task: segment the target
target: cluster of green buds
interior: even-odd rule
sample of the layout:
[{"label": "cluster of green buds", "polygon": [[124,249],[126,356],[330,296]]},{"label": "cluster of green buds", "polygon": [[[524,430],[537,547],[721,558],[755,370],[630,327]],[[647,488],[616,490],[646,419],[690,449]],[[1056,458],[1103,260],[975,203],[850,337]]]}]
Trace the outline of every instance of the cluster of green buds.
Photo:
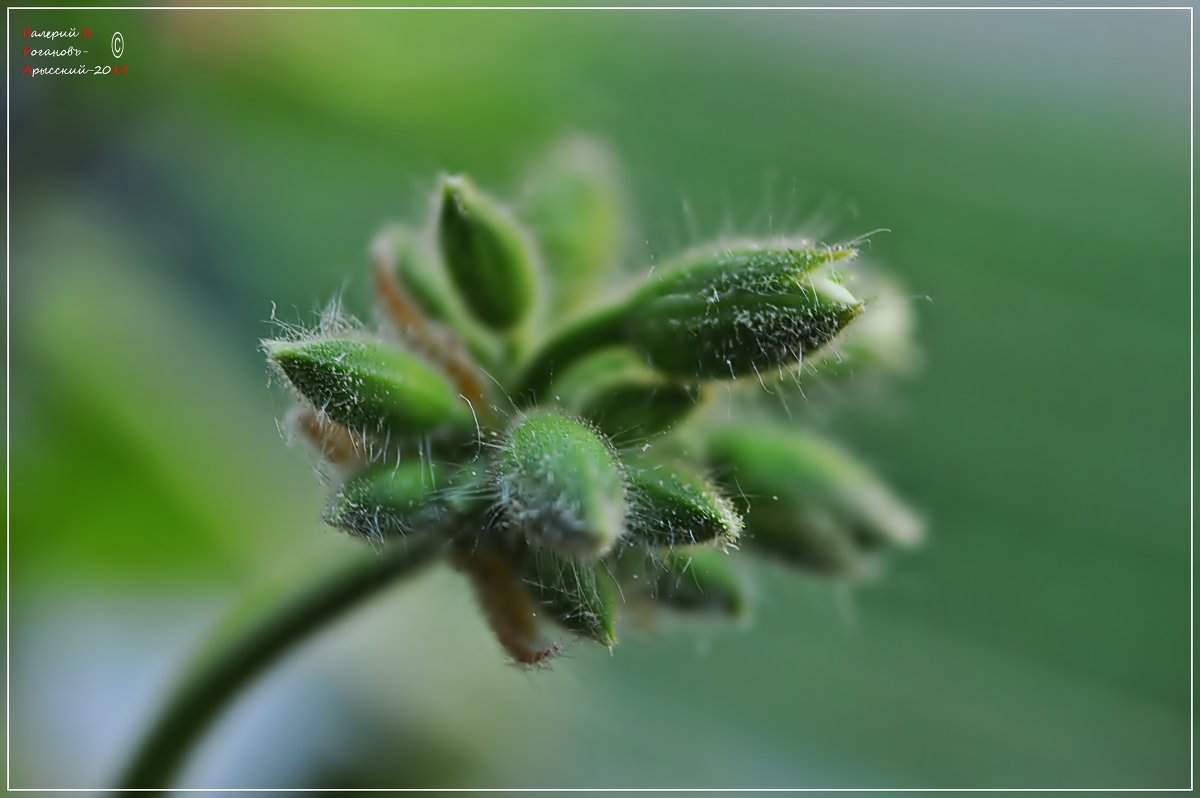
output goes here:
[{"label": "cluster of green buds", "polygon": [[857,244],[818,244],[800,237],[723,241],[693,249],[664,264],[624,277],[615,267],[622,253],[625,203],[612,159],[597,142],[572,138],[532,171],[518,203],[504,205],[461,175],[441,177],[426,224],[385,229],[372,248],[378,324],[373,327],[339,318],[262,343],[270,364],[295,396],[291,427],[314,444],[334,484],[324,520],[377,546],[404,546],[431,558],[443,556],[470,579],[494,634],[516,663],[543,664],[562,648],[563,632],[611,647],[617,640],[618,610],[737,617],[746,609],[744,585],[727,555],[740,546],[830,579],[867,579],[888,550],[918,544],[923,532],[919,518],[857,459],[780,414],[753,407],[760,397],[784,392],[816,369],[842,375],[876,367],[904,348],[884,325],[862,325],[872,334],[856,341],[854,327],[873,314],[874,299],[855,297]]}]

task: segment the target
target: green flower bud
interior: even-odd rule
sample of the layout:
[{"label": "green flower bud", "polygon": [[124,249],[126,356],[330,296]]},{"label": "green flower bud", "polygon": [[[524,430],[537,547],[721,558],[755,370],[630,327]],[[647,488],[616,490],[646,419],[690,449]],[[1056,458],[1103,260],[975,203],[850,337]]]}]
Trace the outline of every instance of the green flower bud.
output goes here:
[{"label": "green flower bud", "polygon": [[555,411],[539,410],[527,414],[515,424],[495,462],[496,501],[502,518],[536,547],[552,549],[570,557],[600,556],[612,548],[625,531],[626,502],[623,470],[612,448],[602,436],[586,424]]},{"label": "green flower bud", "polygon": [[437,225],[438,240],[449,275],[466,305],[479,320],[493,329],[508,330],[517,326],[527,317],[534,304],[537,290],[537,273],[532,246],[517,222],[497,203],[485,195],[464,177],[446,177],[442,183]]},{"label": "green flower bud", "polygon": [[429,318],[444,323],[459,337],[471,354],[485,364],[496,364],[500,354],[499,343],[473,319],[452,284],[432,244],[405,227],[395,226],[384,231],[375,241],[372,252],[376,258],[383,260],[401,286],[408,290]]},{"label": "green flower bud", "polygon": [[628,465],[627,474],[631,509],[626,540],[633,544],[652,547],[679,546],[704,543],[726,548],[735,544],[743,526],[742,520],[730,501],[723,497],[713,483],[683,468],[661,464],[636,463]]},{"label": "green flower bud", "polygon": [[811,434],[793,430],[724,428],[711,434],[708,440],[709,457],[715,467],[728,477],[728,484],[736,484],[749,503],[744,539],[750,546],[821,573],[851,577],[870,577],[875,571],[875,553],[886,547],[915,547],[923,538],[923,524],[917,515],[894,495],[884,483],[850,455]]},{"label": "green flower bud", "polygon": [[354,430],[391,436],[408,437],[447,429],[474,430],[474,419],[469,406],[457,393],[446,377],[413,355],[378,342],[355,338],[323,338],[304,341],[270,340],[262,342],[268,358],[296,392],[329,418]]},{"label": "green flower bud", "polygon": [[442,523],[451,510],[443,499],[452,471],[440,465],[413,461],[395,465],[376,466],[347,480],[333,497],[325,513],[326,522],[356,535],[376,540],[398,535],[426,532]]},{"label": "green flower bud", "polygon": [[576,137],[567,140],[537,167],[527,187],[521,213],[537,236],[552,283],[551,305],[560,316],[595,296],[601,280],[615,261],[620,246],[624,202],[617,178],[617,167],[607,149],[591,139]]},{"label": "green flower bud", "polygon": [[565,558],[548,551],[529,551],[521,565],[522,577],[531,597],[549,619],[571,632],[610,648],[617,642],[615,627],[619,594],[604,565]]},{"label": "green flower bud", "polygon": [[632,550],[620,558],[617,568],[625,594],[652,606],[677,612],[736,617],[743,615],[747,604],[745,589],[728,556],[718,550],[706,548],[673,551],[663,556],[648,555]]},{"label": "green flower bud", "polygon": [[631,442],[653,437],[671,428],[694,410],[698,402],[698,388],[668,379],[649,369],[638,355],[625,348],[614,348],[595,353],[574,364],[553,385],[554,398],[561,405],[596,423],[602,431],[618,442]]},{"label": "green flower bud", "polygon": [[633,298],[626,317],[626,339],[646,357],[655,369],[667,374],[691,378],[732,379],[753,373],[791,368],[832,339],[862,311],[862,304],[827,273],[813,271],[823,265],[854,256],[855,250],[847,247],[760,247],[749,243],[687,253],[652,279]]}]

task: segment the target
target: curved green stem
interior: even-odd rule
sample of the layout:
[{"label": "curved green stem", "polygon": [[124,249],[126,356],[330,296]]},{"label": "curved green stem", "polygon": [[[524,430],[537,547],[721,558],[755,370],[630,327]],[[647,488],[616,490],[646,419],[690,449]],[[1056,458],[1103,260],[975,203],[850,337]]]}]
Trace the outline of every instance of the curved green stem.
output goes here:
[{"label": "curved green stem", "polygon": [[365,552],[335,566],[235,630],[219,635],[209,646],[210,651],[200,659],[175,689],[147,732],[117,785],[122,790],[165,787],[198,739],[244,687],[276,659],[328,623],[398,579],[420,568],[441,551],[441,542],[429,536],[413,536],[380,552]]}]

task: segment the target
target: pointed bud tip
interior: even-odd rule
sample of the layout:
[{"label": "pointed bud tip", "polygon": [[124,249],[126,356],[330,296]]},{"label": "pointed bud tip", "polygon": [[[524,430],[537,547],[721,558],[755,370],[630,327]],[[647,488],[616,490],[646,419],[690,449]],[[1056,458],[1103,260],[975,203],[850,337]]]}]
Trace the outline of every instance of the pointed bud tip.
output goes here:
[{"label": "pointed bud tip", "polygon": [[446,175],[441,178],[440,185],[441,196],[445,199],[459,201],[467,191],[470,185],[469,181],[466,177],[459,175]]},{"label": "pointed bud tip", "polygon": [[810,278],[809,283],[820,298],[830,302],[850,306],[856,306],[860,308],[857,312],[861,313],[861,302],[847,289],[845,285],[824,274]]},{"label": "pointed bud tip", "polygon": [[278,360],[281,355],[285,356],[290,353],[297,351],[299,342],[287,339],[262,339],[260,342],[260,349],[267,355],[268,359],[274,361]]}]

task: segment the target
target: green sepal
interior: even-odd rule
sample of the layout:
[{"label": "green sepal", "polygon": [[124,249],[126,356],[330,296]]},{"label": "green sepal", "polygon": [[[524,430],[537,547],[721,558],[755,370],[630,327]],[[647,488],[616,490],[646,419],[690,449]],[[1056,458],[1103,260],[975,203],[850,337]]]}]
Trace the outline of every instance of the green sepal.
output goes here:
[{"label": "green sepal", "polygon": [[437,238],[447,271],[465,304],[479,321],[492,329],[504,331],[513,329],[526,319],[535,304],[537,291],[537,266],[531,241],[515,219],[495,201],[483,193],[464,177],[443,178],[437,221]]},{"label": "green sepal", "polygon": [[626,541],[631,545],[651,547],[665,547],[707,544],[725,548],[735,545],[743,526],[743,521],[731,502],[723,496],[715,484],[700,475],[679,466],[641,461],[627,464],[626,470],[629,489],[630,514]]},{"label": "green sepal", "polygon": [[545,618],[578,635],[610,648],[617,642],[616,620],[619,591],[603,563],[577,560],[561,556],[552,552],[528,549],[519,565],[523,581],[532,598],[545,614]]},{"label": "green sepal", "polygon": [[558,316],[567,315],[576,307],[595,297],[601,281],[614,263],[620,248],[625,204],[618,182],[616,164],[610,153],[596,141],[581,137],[573,137],[563,142],[535,167],[526,188],[520,213],[537,237],[551,283],[551,305]]},{"label": "green sepal", "polygon": [[318,410],[333,420],[354,430],[372,434],[404,438],[450,429],[471,432],[475,423],[470,408],[443,374],[412,354],[376,341],[357,338],[318,338],[310,340],[271,340],[262,342],[269,360],[284,376],[291,387]]},{"label": "green sepal", "polygon": [[699,387],[666,378],[648,368],[640,357],[628,349],[618,347],[597,352],[578,361],[553,383],[553,397],[560,405],[596,423],[599,428],[614,440],[625,443],[647,439],[669,430],[695,410],[699,400]]},{"label": "green sepal", "polygon": [[810,433],[793,429],[725,427],[709,432],[707,446],[709,461],[730,485],[736,485],[748,503],[744,544],[802,567],[825,574],[855,578],[871,577],[876,571],[876,556],[883,548],[916,546],[923,538],[923,522],[880,479],[848,453]]},{"label": "green sepal", "polygon": [[535,547],[550,549],[571,557],[599,557],[611,549],[626,531],[626,495],[623,469],[613,449],[600,433],[584,422],[553,410],[535,410],[522,417],[511,429],[495,460],[494,473],[497,508],[503,520]]},{"label": "green sepal", "polygon": [[640,288],[627,307],[625,338],[660,372],[686,378],[724,379],[789,370],[826,344],[862,312],[862,304],[826,271],[817,268],[854,256],[853,247],[761,247],[750,243],[704,249],[683,255]]},{"label": "green sepal", "polygon": [[440,526],[453,511],[452,505],[446,500],[454,471],[444,466],[427,462],[413,461],[400,464],[376,465],[348,479],[334,495],[323,515],[327,523],[356,535],[374,540],[417,533],[427,533]]}]

